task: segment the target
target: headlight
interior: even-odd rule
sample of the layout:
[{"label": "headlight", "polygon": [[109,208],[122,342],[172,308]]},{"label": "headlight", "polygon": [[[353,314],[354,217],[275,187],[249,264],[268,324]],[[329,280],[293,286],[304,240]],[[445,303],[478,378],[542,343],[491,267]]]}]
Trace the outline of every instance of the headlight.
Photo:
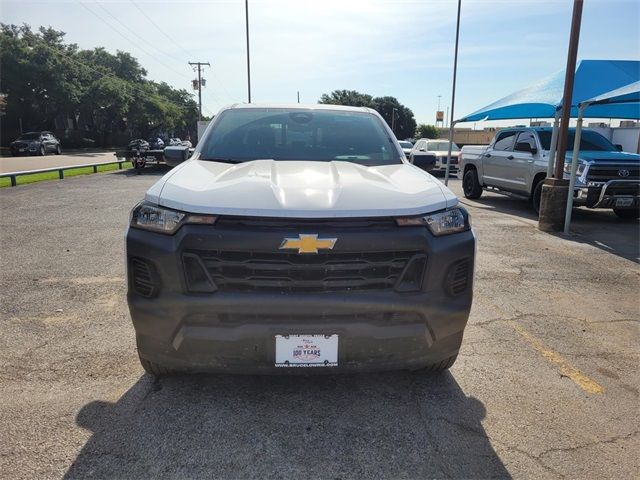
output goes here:
[{"label": "headlight", "polygon": [[[581,176],[585,169],[586,165],[585,163],[578,163],[577,169],[576,172],[576,176]],[[571,163],[566,163],[564,167],[564,171],[565,173],[570,175],[571,173]]]},{"label": "headlight", "polygon": [[167,234],[173,234],[184,224],[199,224],[214,225],[218,217],[210,215],[205,215],[189,214],[182,212],[157,206],[146,202],[142,202],[135,207],[131,214],[130,226],[136,228]]},{"label": "headlight", "polygon": [[412,217],[396,218],[396,223],[400,226],[418,226],[423,225],[429,228],[433,235],[438,236],[450,234],[465,231],[471,228],[470,218],[466,210],[461,207],[454,208],[425,215],[417,217]]}]

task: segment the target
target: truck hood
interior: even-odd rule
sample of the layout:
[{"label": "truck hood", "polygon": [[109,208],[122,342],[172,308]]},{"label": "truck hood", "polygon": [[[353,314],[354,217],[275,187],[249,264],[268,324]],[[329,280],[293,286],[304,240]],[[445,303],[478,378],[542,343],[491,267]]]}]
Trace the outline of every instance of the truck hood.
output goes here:
[{"label": "truck hood", "polygon": [[185,162],[167,174],[148,191],[145,198],[149,202],[175,209],[194,213],[251,216],[328,218],[333,217],[362,217],[414,215],[435,211],[454,206],[458,203],[457,197],[439,181],[424,171],[407,163],[374,167],[367,167],[348,162],[290,161],[257,160],[238,164],[229,164],[192,159]]},{"label": "truck hood", "polygon": [[[616,151],[612,152],[600,151],[579,151],[579,159],[584,161],[591,162],[595,161],[598,162],[625,163],[630,162],[628,163],[636,164],[640,162],[640,155],[627,152],[620,152]],[[566,158],[568,162],[572,157],[572,152],[567,150],[565,159]]]}]

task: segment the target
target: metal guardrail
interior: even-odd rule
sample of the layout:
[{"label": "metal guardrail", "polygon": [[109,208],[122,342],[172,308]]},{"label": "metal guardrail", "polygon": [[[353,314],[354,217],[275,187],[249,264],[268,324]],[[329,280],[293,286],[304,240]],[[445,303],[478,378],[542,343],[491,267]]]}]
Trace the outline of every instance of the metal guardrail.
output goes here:
[{"label": "metal guardrail", "polygon": [[17,177],[20,176],[43,173],[58,172],[59,179],[64,179],[64,171],[68,170],[91,167],[93,168],[93,173],[97,173],[100,166],[118,164],[118,169],[122,170],[123,163],[128,163],[130,162],[124,159],[122,160],[76,165],[29,170],[4,173],[0,173],[0,178],[10,178],[11,184],[12,187],[17,185]]}]

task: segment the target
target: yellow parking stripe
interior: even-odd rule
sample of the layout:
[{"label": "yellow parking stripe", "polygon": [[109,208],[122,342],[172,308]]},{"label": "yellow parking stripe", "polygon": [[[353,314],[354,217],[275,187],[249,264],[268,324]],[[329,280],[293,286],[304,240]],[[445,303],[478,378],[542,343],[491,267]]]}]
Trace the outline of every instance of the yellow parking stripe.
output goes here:
[{"label": "yellow parking stripe", "polygon": [[603,387],[576,368],[567,360],[555,352],[545,347],[541,341],[531,334],[519,324],[512,320],[508,320],[506,315],[496,306],[486,301],[480,300],[482,304],[492,309],[502,318],[525,340],[537,351],[545,358],[559,367],[562,374],[567,377],[586,392],[593,394],[601,394],[605,391]]}]

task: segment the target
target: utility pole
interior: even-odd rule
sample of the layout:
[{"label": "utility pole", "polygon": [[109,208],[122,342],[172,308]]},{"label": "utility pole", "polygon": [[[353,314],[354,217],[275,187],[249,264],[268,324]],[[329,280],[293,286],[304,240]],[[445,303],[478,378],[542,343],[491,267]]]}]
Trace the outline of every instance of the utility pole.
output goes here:
[{"label": "utility pole", "polygon": [[248,0],[245,0],[245,7],[246,29],[246,49],[247,63],[248,99],[248,103],[251,103],[251,88],[250,65],[250,59],[249,36],[249,21],[248,4]]},{"label": "utility pole", "polygon": [[554,178],[546,178],[541,190],[540,207],[538,229],[544,231],[562,231],[564,226],[565,209],[569,192],[569,180],[565,180],[563,174],[564,170],[568,131],[571,114],[574,80],[583,6],[583,0],[574,0],[566,70],[561,114],[562,116],[558,133],[558,140],[554,172]]},{"label": "utility pole", "polygon": [[210,66],[210,62],[187,62],[192,66],[197,66],[198,76],[197,84],[198,88],[199,108],[199,115],[198,119],[202,121],[202,100],[201,96],[202,82],[201,71],[203,66]]}]

